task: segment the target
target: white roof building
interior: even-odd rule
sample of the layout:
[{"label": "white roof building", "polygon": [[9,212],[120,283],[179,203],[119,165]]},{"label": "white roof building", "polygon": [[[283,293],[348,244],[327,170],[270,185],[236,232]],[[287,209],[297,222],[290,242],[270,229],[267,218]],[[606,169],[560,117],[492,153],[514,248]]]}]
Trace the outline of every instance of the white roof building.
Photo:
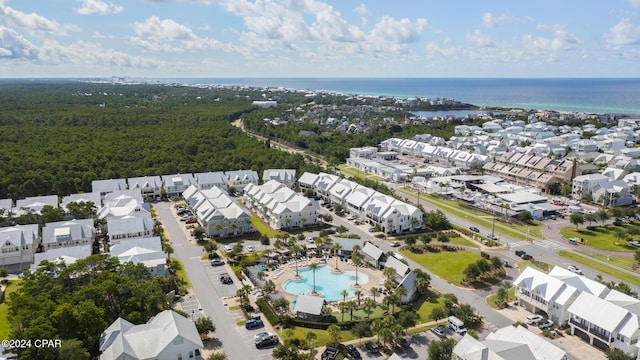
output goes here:
[{"label": "white roof building", "polygon": [[95,237],[95,229],[93,219],[87,219],[75,220],[58,222],[48,223],[42,228],[42,243],[45,251],[49,251],[51,249],[67,247],[73,246],[92,245]]},{"label": "white roof building", "polygon": [[193,321],[171,310],[166,310],[153,317],[145,324],[135,325],[121,318],[116,319],[101,335],[99,340],[100,360],[141,359],[174,360],[179,359],[189,359],[202,360],[200,350],[203,344]]},{"label": "white roof building", "polygon": [[153,236],[154,226],[154,222],[150,215],[146,213],[141,213],[139,214],[107,217],[107,234],[112,245],[117,244],[127,239],[143,237],[149,237]]},{"label": "white roof building", "polygon": [[244,202],[248,206],[269,224],[273,229],[300,228],[317,224],[318,216],[320,212],[319,206],[316,201],[297,194],[292,190],[284,185],[274,180],[271,180],[262,185],[249,184],[245,189],[245,197]]},{"label": "white roof building", "polygon": [[296,169],[268,169],[263,171],[262,181],[265,183],[271,180],[275,180],[283,184],[290,188],[294,186],[296,179]]},{"label": "white roof building", "polygon": [[114,191],[123,190],[127,189],[127,184],[125,179],[108,179],[106,180],[98,180],[92,181],[92,192],[100,193],[101,196]]},{"label": "white roof building", "polygon": [[25,267],[33,263],[35,250],[39,242],[38,224],[30,224],[28,225],[18,225],[10,227],[6,227],[0,228],[0,266],[17,265],[21,270]]},{"label": "white roof building", "polygon": [[190,186],[196,184],[196,181],[192,174],[174,174],[170,175],[162,175],[162,180],[166,192],[168,197],[179,196]]},{"label": "white roof building", "polygon": [[166,276],[166,256],[162,249],[161,241],[160,237],[139,237],[120,242],[110,247],[110,253],[113,257],[117,257],[121,263],[127,262],[131,262],[135,264],[141,263],[151,271],[155,275]]},{"label": "white roof building", "polygon": [[160,176],[147,176],[143,177],[134,177],[127,179],[129,189],[140,189],[141,193],[143,197],[147,196],[152,199],[156,200],[161,198],[163,184],[162,180]]},{"label": "white roof building", "polygon": [[227,179],[228,187],[233,187],[238,191],[242,192],[247,185],[251,184],[258,185],[259,181],[259,177],[256,171],[250,170],[239,170],[235,171],[229,171],[224,173]]},{"label": "white roof building", "polygon": [[209,189],[215,187],[217,187],[226,191],[227,189],[227,178],[223,172],[207,172],[205,173],[198,173],[194,174],[197,183],[197,187],[203,190]]}]

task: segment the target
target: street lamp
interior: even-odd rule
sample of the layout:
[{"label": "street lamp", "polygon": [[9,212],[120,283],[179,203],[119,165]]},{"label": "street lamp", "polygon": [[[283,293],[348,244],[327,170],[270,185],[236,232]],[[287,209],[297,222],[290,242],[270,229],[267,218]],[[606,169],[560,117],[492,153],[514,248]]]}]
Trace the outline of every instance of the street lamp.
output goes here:
[{"label": "street lamp", "polygon": [[495,226],[495,209],[492,209],[492,223],[491,232],[490,243],[490,247],[494,246],[493,245],[494,234]]}]

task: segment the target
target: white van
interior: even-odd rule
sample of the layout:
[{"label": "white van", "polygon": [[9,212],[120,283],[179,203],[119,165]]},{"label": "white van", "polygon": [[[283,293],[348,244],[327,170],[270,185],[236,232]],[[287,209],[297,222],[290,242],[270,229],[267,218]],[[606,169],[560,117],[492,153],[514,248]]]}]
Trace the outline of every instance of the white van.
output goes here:
[{"label": "white van", "polygon": [[448,321],[448,327],[458,334],[465,334],[467,330],[464,325],[463,321],[454,316],[449,316]]}]

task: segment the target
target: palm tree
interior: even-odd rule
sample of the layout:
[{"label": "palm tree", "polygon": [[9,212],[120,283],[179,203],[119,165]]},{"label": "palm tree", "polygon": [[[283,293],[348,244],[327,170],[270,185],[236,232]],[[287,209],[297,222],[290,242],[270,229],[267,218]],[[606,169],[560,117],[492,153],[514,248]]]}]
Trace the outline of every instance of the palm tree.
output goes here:
[{"label": "palm tree", "polygon": [[338,303],[338,305],[337,306],[341,314],[341,322],[344,322],[344,314],[346,311],[347,307],[347,303],[343,301],[343,302]]},{"label": "palm tree", "polygon": [[372,294],[374,303],[375,303],[375,299],[376,295],[379,291],[380,290],[376,287],[372,287],[371,286],[370,291]]},{"label": "palm tree", "polygon": [[313,275],[313,289],[312,293],[315,294],[317,294],[316,289],[316,280],[315,276],[316,272],[319,268],[320,267],[318,263],[313,262],[307,267],[312,271]]},{"label": "palm tree", "polygon": [[335,345],[335,347],[337,347],[341,337],[341,331],[340,327],[335,324],[331,324],[327,329],[327,332],[329,336],[333,341]]},{"label": "palm tree", "polygon": [[357,303],[359,307],[360,305],[360,298],[362,294],[362,291],[361,290],[357,290],[353,293],[357,296]]},{"label": "palm tree", "polygon": [[346,296],[348,296],[348,291],[345,289],[340,293],[343,297],[343,302],[347,301],[346,300]]},{"label": "palm tree", "polygon": [[347,303],[346,301],[346,306],[350,313],[350,319],[352,322],[353,318],[353,312],[356,308],[357,306],[355,302],[353,301],[348,301]]},{"label": "palm tree", "polygon": [[372,310],[376,305],[374,300],[370,298],[366,298],[363,302],[363,304],[362,306],[364,310],[367,314],[367,318],[368,320],[372,311]]},{"label": "palm tree", "polygon": [[394,268],[390,267],[385,267],[385,269],[383,271],[383,277],[384,275],[387,279],[388,280],[392,280],[396,272]]},{"label": "palm tree", "polygon": [[333,250],[335,258],[336,258],[336,268],[335,266],[336,271],[339,270],[338,265],[338,261],[339,259],[337,255],[338,251],[339,251],[342,249],[342,245],[339,243],[334,243],[331,248],[331,250]]},{"label": "palm tree", "polygon": [[314,346],[315,342],[317,339],[317,334],[309,330],[305,333],[305,340],[310,349],[311,360],[312,358],[313,360]]},{"label": "palm tree", "polygon": [[296,277],[299,277],[298,264],[298,255],[302,249],[301,248],[299,245],[295,244],[292,245],[290,251],[295,254],[295,261]]},{"label": "palm tree", "polygon": [[395,289],[394,293],[398,298],[398,302],[401,303],[403,297],[408,294],[407,290],[406,289],[404,286],[399,286]]},{"label": "palm tree", "polygon": [[359,286],[358,281],[358,268],[361,264],[361,258],[355,251],[352,255],[352,261],[355,267],[355,273],[356,271],[355,278],[355,285],[356,287]]}]

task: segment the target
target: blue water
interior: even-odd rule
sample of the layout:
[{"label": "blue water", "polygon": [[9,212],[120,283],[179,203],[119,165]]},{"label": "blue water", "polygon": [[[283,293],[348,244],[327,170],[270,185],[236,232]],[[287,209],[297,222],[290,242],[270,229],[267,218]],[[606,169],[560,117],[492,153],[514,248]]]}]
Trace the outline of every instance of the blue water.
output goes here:
[{"label": "blue water", "polygon": [[[315,277],[316,291],[321,292],[323,297],[328,301],[338,300],[343,298],[341,292],[346,289],[348,293],[347,297],[354,297],[354,291],[350,287],[351,284],[355,284],[355,271],[350,270],[339,273],[332,273],[328,266],[324,266],[316,269]],[[298,295],[307,294],[313,291],[313,273],[309,268],[299,270],[299,274],[305,278],[301,280],[287,280],[283,285],[284,289],[291,294]],[[358,284],[365,284],[369,280],[367,275],[358,271]]]},{"label": "blue water", "polygon": [[493,106],[542,110],[571,111],[594,113],[611,113],[640,114],[640,78],[455,78],[210,78],[204,79],[189,78],[185,79],[162,79],[160,80],[192,84],[250,85],[261,87],[275,86],[293,89],[334,91],[352,94],[406,97],[450,98],[466,103],[482,106]]}]

